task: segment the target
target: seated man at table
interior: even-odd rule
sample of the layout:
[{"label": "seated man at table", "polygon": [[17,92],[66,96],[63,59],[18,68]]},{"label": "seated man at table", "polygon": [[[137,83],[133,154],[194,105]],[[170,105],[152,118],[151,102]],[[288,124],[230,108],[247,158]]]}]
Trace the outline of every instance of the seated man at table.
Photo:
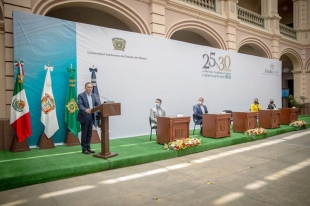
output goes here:
[{"label": "seated man at table", "polygon": [[259,112],[257,111],[262,110],[261,105],[259,103],[257,98],[255,98],[254,101],[255,102],[251,104],[251,109],[250,107],[251,112]]},{"label": "seated man at table", "polygon": [[156,126],[157,128],[157,118],[159,115],[159,117],[167,115],[165,113],[165,109],[161,106],[162,100],[160,99],[156,99],[155,102],[155,107],[150,110],[151,125],[152,127]]},{"label": "seated man at table", "polygon": [[[198,104],[194,105],[193,109],[194,115],[194,122],[197,124],[201,125],[202,123],[202,115],[206,113],[208,113],[207,107],[204,105],[203,104],[204,100],[201,96],[198,100]],[[201,135],[202,133],[202,129],[201,127],[200,134]]]},{"label": "seated man at table", "polygon": [[274,105],[274,100],[272,99],[270,99],[270,102],[267,109],[277,109],[275,103]]}]

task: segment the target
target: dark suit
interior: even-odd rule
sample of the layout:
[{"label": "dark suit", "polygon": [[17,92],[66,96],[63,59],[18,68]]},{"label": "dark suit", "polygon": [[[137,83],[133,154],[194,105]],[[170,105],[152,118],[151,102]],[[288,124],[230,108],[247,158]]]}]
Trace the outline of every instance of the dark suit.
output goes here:
[{"label": "dark suit", "polygon": [[[204,114],[198,103],[197,105],[195,105],[193,106],[194,116],[194,122],[197,124],[202,124],[202,115]],[[205,111],[205,113],[208,113],[207,107],[204,105],[202,105]]]},{"label": "dark suit", "polygon": [[276,109],[276,105],[274,104],[269,104],[267,109]]},{"label": "dark suit", "polygon": [[[92,133],[92,127],[94,119],[94,114],[88,114],[86,111],[86,109],[93,109],[89,107],[89,105],[86,92],[84,92],[78,95],[78,103],[79,111],[77,116],[77,120],[81,123],[81,144],[82,150],[90,150],[90,145]],[[97,106],[100,104],[96,97],[92,93],[91,96],[93,107]]]}]

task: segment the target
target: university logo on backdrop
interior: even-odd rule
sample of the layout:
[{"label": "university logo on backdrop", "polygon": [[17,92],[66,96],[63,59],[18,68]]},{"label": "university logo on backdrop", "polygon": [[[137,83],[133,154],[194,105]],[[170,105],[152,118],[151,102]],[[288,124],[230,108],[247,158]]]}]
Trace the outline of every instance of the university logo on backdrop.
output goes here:
[{"label": "university logo on backdrop", "polygon": [[210,52],[210,54],[203,54],[202,57],[204,61],[204,63],[202,67],[202,76],[205,77],[214,78],[227,79],[231,79],[231,64],[232,64],[230,56],[226,55],[227,56],[221,56],[217,57],[215,52]]},{"label": "university logo on backdrop", "polygon": [[275,69],[274,63],[271,62],[269,68],[265,69],[267,68],[265,68],[262,74],[269,75],[279,76],[280,74],[280,73],[276,67]]},{"label": "university logo on backdrop", "polygon": [[113,45],[115,50],[120,50],[124,51],[126,45],[126,41],[124,39],[118,38],[114,38],[112,39]]}]

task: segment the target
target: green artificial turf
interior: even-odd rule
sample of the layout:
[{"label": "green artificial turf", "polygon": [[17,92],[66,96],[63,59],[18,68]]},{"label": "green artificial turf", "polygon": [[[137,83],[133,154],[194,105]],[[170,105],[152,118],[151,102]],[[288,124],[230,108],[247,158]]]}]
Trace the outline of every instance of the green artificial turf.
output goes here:
[{"label": "green artificial turf", "polygon": [[[203,144],[199,146],[177,151],[168,151],[163,149],[163,145],[157,144],[155,134],[149,142],[149,135],[132,137],[128,138],[114,139],[110,140],[110,151],[119,155],[108,159],[95,158],[90,155],[82,154],[80,146],[58,146],[52,149],[46,149],[42,150],[36,149],[32,149],[28,152],[21,152],[13,153],[9,151],[0,151],[0,191],[11,189],[34,184],[52,181],[112,169],[131,166],[161,160],[168,159],[213,149],[242,143],[256,140],[288,132],[295,131],[295,128],[285,125],[281,125],[281,127],[276,129],[268,129],[268,134],[258,136],[254,139],[241,133],[235,133],[231,130],[231,137],[216,139],[208,138],[199,136],[199,128],[194,135],[190,136],[202,139]],[[92,149],[99,153],[101,149],[101,143],[92,144]],[[310,116],[299,116],[299,120],[303,120],[307,122],[310,127]]]}]

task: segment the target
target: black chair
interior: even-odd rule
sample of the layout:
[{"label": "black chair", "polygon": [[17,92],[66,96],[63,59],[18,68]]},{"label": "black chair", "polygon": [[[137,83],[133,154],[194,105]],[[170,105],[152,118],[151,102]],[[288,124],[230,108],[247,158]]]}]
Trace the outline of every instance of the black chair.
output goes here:
[{"label": "black chair", "polygon": [[221,112],[230,113],[231,115],[231,119],[230,119],[232,123],[233,119],[233,114],[231,110],[224,110]]},{"label": "black chair", "polygon": [[196,125],[200,125],[200,130],[202,128],[202,124],[197,124],[195,120],[196,118],[195,119],[195,114],[192,115],[194,123],[194,127],[193,136],[195,132],[195,129]]},{"label": "black chair", "polygon": [[152,126],[151,121],[151,117],[149,117],[149,122],[151,129],[150,136],[150,140],[151,142],[152,134],[152,130],[155,129],[157,135],[157,126]]}]

